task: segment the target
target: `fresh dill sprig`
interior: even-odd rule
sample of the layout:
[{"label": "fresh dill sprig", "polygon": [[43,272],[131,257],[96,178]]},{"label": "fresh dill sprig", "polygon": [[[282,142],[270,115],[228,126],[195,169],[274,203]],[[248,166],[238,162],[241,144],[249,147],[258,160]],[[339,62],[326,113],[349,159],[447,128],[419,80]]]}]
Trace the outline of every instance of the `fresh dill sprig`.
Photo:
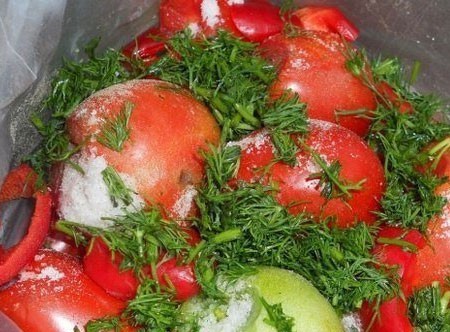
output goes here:
[{"label": "fresh dill sprig", "polygon": [[408,314],[415,331],[420,332],[441,332],[450,331],[450,291],[443,293],[439,283],[433,283],[433,285],[426,287],[415,292],[408,300]]},{"label": "fresh dill sprig", "polygon": [[304,105],[298,103],[298,99],[291,100],[283,99],[270,105],[268,93],[268,87],[276,77],[275,68],[256,54],[257,45],[243,41],[222,30],[216,37],[208,40],[193,39],[189,32],[184,32],[174,37],[168,42],[171,52],[152,65],[149,69],[149,73],[167,81],[189,88],[197,98],[203,101],[211,108],[212,112],[222,129],[223,142],[236,139],[270,122],[269,118],[264,116],[274,111],[280,116],[298,110],[297,115],[300,121],[306,122],[304,111]]},{"label": "fresh dill sprig", "polygon": [[[339,312],[348,312],[357,309],[364,300],[380,300],[397,291],[397,282],[390,277],[390,272],[383,269],[370,252],[374,244],[373,235],[376,230],[364,224],[347,229],[331,228],[325,223],[316,223],[307,215],[291,215],[286,208],[276,202],[274,189],[257,184],[238,184],[236,188],[231,188],[224,177],[217,181],[209,176],[226,173],[231,175],[238,164],[237,158],[232,165],[214,161],[226,158],[220,155],[229,154],[229,146],[212,152],[206,160],[208,166],[206,185],[201,191],[197,201],[201,214],[196,223],[200,229],[205,242],[197,261],[209,275],[206,279],[199,270],[199,282],[208,295],[215,296],[213,282],[204,284],[203,280],[214,281],[214,270],[206,268],[212,260],[218,274],[240,265],[265,265],[289,269],[302,275],[313,283]],[[216,235],[239,229],[240,235],[219,244],[213,242]],[[222,165],[226,166],[226,171],[222,173],[220,169],[213,169]]]},{"label": "fresh dill sprig", "polygon": [[362,187],[366,179],[362,179],[356,183],[349,183],[348,181],[344,181],[340,179],[341,164],[336,160],[329,165],[326,162],[319,154],[311,150],[309,151],[314,160],[320,167],[322,171],[318,173],[314,173],[309,176],[309,179],[319,179],[319,187],[322,187],[321,195],[327,199],[342,198],[345,200],[351,199],[352,195],[350,192],[362,190]]},{"label": "fresh dill sprig", "polygon": [[112,252],[118,251],[125,257],[121,264],[121,268],[126,269],[132,269],[139,272],[143,266],[151,265],[155,265],[160,257],[161,252],[164,251],[173,256],[187,252],[190,248],[186,240],[187,235],[177,223],[164,220],[156,207],[149,210],[143,210],[135,212],[127,212],[125,215],[112,218],[104,218],[104,220],[112,222],[112,226],[105,228],[101,228],[83,225],[68,221],[58,221],[56,225],[57,229],[62,231],[69,235],[76,234],[80,242],[88,236],[100,236]]},{"label": "fresh dill sprig", "polygon": [[292,332],[294,324],[294,319],[291,317],[286,315],[283,311],[281,303],[271,305],[261,296],[260,300],[264,307],[268,315],[264,320],[265,323],[275,328],[277,332]]},{"label": "fresh dill sprig", "polygon": [[[72,147],[66,130],[66,120],[83,100],[95,92],[109,86],[143,76],[142,72],[117,50],[109,49],[105,51],[103,55],[96,55],[94,51],[99,41],[95,40],[84,49],[89,56],[86,60],[78,62],[65,59],[62,65],[51,82],[51,91],[49,95],[43,102],[37,113],[33,114],[31,119],[37,130],[42,137],[42,141],[35,151],[25,158],[38,173],[40,180],[46,180],[50,168],[53,163],[67,160],[77,151],[78,147]],[[124,68],[127,63],[131,70]]]},{"label": "fresh dill sprig", "polygon": [[124,313],[124,316],[133,321],[136,326],[143,326],[145,331],[150,331],[165,332],[174,330],[177,327],[181,325],[179,310],[181,305],[173,300],[173,296],[169,293],[162,291],[159,284],[155,281],[151,279],[145,279],[139,286],[135,298],[129,301]]},{"label": "fresh dill sprig", "polygon": [[85,327],[86,332],[120,332],[121,330],[121,325],[119,317],[104,317],[104,318],[92,320],[87,323]]},{"label": "fresh dill sprig", "polygon": [[134,105],[130,102],[126,101],[123,108],[116,117],[107,120],[105,124],[102,127],[100,134],[96,136],[96,140],[103,145],[110,149],[118,152],[122,151],[124,143],[129,139],[130,134],[129,121]]},{"label": "fresh dill sprig", "polygon": [[[382,210],[379,214],[380,220],[390,224],[407,228],[415,228],[425,232],[429,221],[433,216],[441,211],[445,203],[445,199],[436,194],[436,188],[444,181],[436,177],[432,172],[432,166],[428,165],[430,158],[426,150],[428,145],[440,142],[450,136],[450,124],[438,122],[434,119],[439,112],[450,112],[439,99],[433,96],[427,96],[413,91],[404,77],[404,68],[398,59],[377,59],[371,63],[363,50],[356,50],[348,48],[347,68],[373,91],[379,101],[379,105],[373,115],[373,122],[368,137],[369,144],[384,157],[384,167],[387,184],[386,190],[381,202]],[[399,103],[392,102],[381,93],[377,87],[378,82],[387,82],[394,90],[400,101],[405,101],[411,104],[413,111],[405,113],[399,111]]]},{"label": "fresh dill sprig", "polygon": [[119,201],[123,203],[125,206],[129,206],[133,201],[133,196],[132,198],[133,191],[127,187],[115,169],[111,166],[107,166],[101,173],[104,181],[108,189],[109,195],[112,203],[115,208],[119,205]]}]

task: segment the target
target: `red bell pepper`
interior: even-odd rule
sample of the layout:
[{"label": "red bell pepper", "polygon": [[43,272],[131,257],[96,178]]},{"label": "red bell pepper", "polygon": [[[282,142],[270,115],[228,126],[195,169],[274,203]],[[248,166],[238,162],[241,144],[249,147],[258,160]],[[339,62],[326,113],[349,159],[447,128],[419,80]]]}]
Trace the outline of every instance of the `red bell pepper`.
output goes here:
[{"label": "red bell pepper", "polygon": [[6,250],[0,247],[0,285],[5,283],[11,280],[19,273],[21,269],[31,261],[43,243],[50,226],[52,206],[52,197],[50,192],[43,193],[39,192],[35,194],[36,201],[34,213],[31,219],[31,222],[26,235],[18,244]]}]

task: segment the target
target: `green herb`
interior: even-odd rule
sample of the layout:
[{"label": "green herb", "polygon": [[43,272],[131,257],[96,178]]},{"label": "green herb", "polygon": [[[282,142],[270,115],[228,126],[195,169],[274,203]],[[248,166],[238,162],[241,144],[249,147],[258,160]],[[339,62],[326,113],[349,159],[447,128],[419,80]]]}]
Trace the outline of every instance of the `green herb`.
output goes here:
[{"label": "green herb", "polygon": [[121,326],[120,321],[118,317],[104,317],[106,318],[97,319],[89,321],[85,327],[86,331],[87,332],[109,332],[113,331],[116,332],[120,332],[121,330]]},{"label": "green herb", "polygon": [[[426,230],[428,222],[433,216],[441,211],[445,203],[445,199],[435,193],[437,187],[444,181],[434,176],[428,164],[430,157],[425,150],[430,143],[444,141],[450,134],[450,125],[434,121],[438,112],[450,112],[435,96],[425,96],[411,90],[404,78],[404,69],[398,59],[377,59],[371,64],[364,51],[358,51],[349,48],[348,53],[347,68],[374,92],[380,102],[373,116],[373,122],[368,138],[370,145],[377,151],[384,156],[384,167],[387,183],[385,194],[381,202],[382,210],[379,214],[380,220],[390,224],[407,228],[416,228],[422,231]],[[393,88],[399,99],[398,103],[388,100],[377,88],[377,82],[386,82]],[[401,101],[407,101],[413,106],[413,112],[407,114],[399,112],[399,106]]]},{"label": "green herb", "polygon": [[[112,85],[142,76],[143,72],[122,55],[120,51],[109,49],[101,56],[94,55],[94,50],[98,41],[94,42],[87,46],[86,53],[90,56],[87,60],[79,62],[65,59],[63,64],[53,79],[49,96],[44,101],[39,111],[32,116],[31,120],[42,137],[42,142],[33,153],[25,158],[38,173],[41,181],[45,180],[50,168],[53,163],[68,160],[79,148],[70,146],[65,121],[82,101],[95,92]],[[128,64],[132,70],[126,70],[123,64]]]},{"label": "green herb", "polygon": [[[274,196],[274,189],[256,184],[240,184],[235,188],[230,188],[225,177],[216,179],[219,174],[232,174],[238,165],[238,159],[226,164],[216,161],[226,159],[223,155],[229,155],[228,147],[223,147],[211,153],[207,160],[207,184],[201,191],[197,201],[202,216],[196,221],[206,242],[196,262],[202,267],[197,270],[198,280],[208,295],[217,296],[212,285],[215,277],[211,264],[216,265],[216,274],[245,265],[266,265],[289,269],[302,275],[313,283],[330,301],[339,312],[349,312],[359,307],[363,300],[380,300],[397,290],[397,282],[390,277],[390,271],[383,269],[370,252],[373,247],[373,237],[375,229],[363,224],[347,229],[331,228],[325,223],[316,223],[307,215],[293,215],[277,203]],[[240,236],[216,245],[213,240],[216,235],[235,229],[240,230]],[[224,172],[216,168],[224,165]]]},{"label": "green herb", "polygon": [[128,188],[124,183],[120,176],[115,169],[111,166],[107,166],[101,173],[104,181],[107,186],[110,198],[112,203],[114,207],[118,206],[120,200],[125,206],[129,206],[133,201],[133,196],[132,198],[133,191]]},{"label": "green herb", "polygon": [[311,150],[310,153],[313,158],[317,164],[321,167],[322,171],[318,173],[314,173],[310,175],[309,179],[319,179],[319,187],[322,187],[321,194],[324,197],[329,200],[335,198],[351,199],[352,196],[351,191],[357,191],[362,190],[362,186],[366,180],[363,179],[356,183],[349,183],[340,179],[339,177],[342,166],[337,160],[328,165],[319,154]]},{"label": "green herb", "polygon": [[412,297],[408,299],[408,314],[415,331],[420,332],[445,332],[450,331],[450,290],[443,294],[439,283],[434,283],[432,286],[426,287],[415,292]]},{"label": "green herb", "polygon": [[275,328],[277,332],[292,332],[294,324],[294,319],[291,317],[286,315],[283,311],[281,303],[270,305],[265,299],[261,297],[260,300],[264,307],[268,315],[264,320],[265,323]]},{"label": "green herb", "polygon": [[133,320],[137,326],[145,326],[144,331],[153,331],[164,332],[171,331],[182,324],[179,319],[179,303],[175,302],[171,294],[161,290],[159,285],[156,281],[149,279],[145,279],[138,288],[137,293],[134,299],[128,302],[128,306],[123,314]]},{"label": "green herb", "polygon": [[194,40],[188,31],[176,36],[169,41],[169,47],[171,51],[167,56],[163,57],[150,68],[149,73],[167,81],[189,88],[196,96],[210,107],[214,116],[222,128],[223,140],[236,139],[262,126],[266,114],[276,110],[278,114],[288,113],[298,109],[297,118],[305,123],[304,105],[285,99],[276,103],[272,108],[269,104],[268,87],[276,76],[274,67],[258,56],[256,52],[257,45],[243,41],[222,30],[215,38],[208,40]]},{"label": "green herb", "polygon": [[118,152],[122,151],[124,143],[129,139],[130,133],[129,124],[129,120],[134,106],[131,102],[126,102],[123,108],[118,115],[114,118],[108,119],[106,123],[102,127],[101,133],[96,137],[97,141],[103,145],[113,150]]},{"label": "green herb", "polygon": [[100,236],[112,252],[119,251],[124,257],[121,266],[123,268],[133,269],[138,272],[143,266],[156,264],[160,257],[160,253],[164,251],[173,256],[187,252],[189,247],[186,241],[186,233],[181,230],[180,226],[174,222],[169,222],[163,219],[156,207],[149,210],[143,210],[136,212],[127,212],[125,215],[113,218],[104,218],[104,220],[112,222],[112,226],[105,228],[99,228],[91,226],[87,226],[68,221],[59,221],[56,226],[58,230],[63,230],[67,235],[75,234],[79,241],[85,241],[85,235],[96,236]]}]

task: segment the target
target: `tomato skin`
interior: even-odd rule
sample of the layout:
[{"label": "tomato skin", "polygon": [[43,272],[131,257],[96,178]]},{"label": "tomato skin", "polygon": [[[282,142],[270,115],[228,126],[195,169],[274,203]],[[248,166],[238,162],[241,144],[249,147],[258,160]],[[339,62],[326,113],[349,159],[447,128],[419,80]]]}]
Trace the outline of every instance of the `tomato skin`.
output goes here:
[{"label": "tomato skin", "polygon": [[407,316],[407,305],[400,297],[396,297],[392,299],[381,303],[379,307],[379,316],[376,317],[371,326],[370,324],[373,318],[374,312],[372,307],[366,303],[364,303],[360,311],[360,315],[364,330],[368,332],[413,332],[413,328]]},{"label": "tomato skin", "polygon": [[9,171],[0,187],[0,203],[16,199],[23,198],[28,198],[32,197],[36,190],[35,186],[37,179],[37,175],[34,171],[28,164],[22,164],[17,167]]},{"label": "tomato skin", "polygon": [[160,4],[159,11],[160,25],[161,31],[169,35],[176,33],[185,29],[192,24],[194,26],[200,28],[201,22],[202,20],[200,7],[202,0],[163,0]]},{"label": "tomato skin", "polygon": [[239,32],[248,40],[254,42],[260,42],[270,36],[282,31],[283,27],[283,22],[279,14],[279,8],[268,2],[257,0],[247,1],[241,4],[235,4],[231,6],[230,15],[231,13],[231,19]]},{"label": "tomato skin", "polygon": [[113,254],[114,260],[113,260],[111,252],[108,247],[101,238],[95,238],[91,240],[90,249],[84,257],[83,260],[83,265],[84,271],[89,277],[109,294],[121,300],[129,300],[134,298],[139,283],[132,270],[120,270],[120,264],[123,260],[123,256],[117,252]]},{"label": "tomato skin", "polygon": [[[317,120],[310,120],[310,132],[305,140],[305,144],[330,163],[337,160],[341,165],[340,179],[344,179],[348,182],[355,183],[365,179],[362,190],[351,192],[352,197],[346,201],[340,198],[333,198],[327,201],[321,194],[322,189],[318,187],[318,180],[309,178],[315,173],[322,171],[311,155],[302,149],[297,155],[298,165],[293,167],[281,162],[276,162],[269,170],[267,175],[262,175],[261,170],[272,164],[274,159],[273,148],[268,133],[254,132],[253,137],[260,135],[264,138],[255,139],[258,143],[249,144],[242,150],[240,165],[236,179],[248,182],[262,181],[266,182],[271,181],[277,184],[277,199],[283,206],[289,206],[289,211],[294,214],[306,211],[317,217],[336,217],[336,226],[345,227],[355,224],[356,220],[371,223],[375,221],[376,217],[371,211],[379,210],[379,202],[384,190],[385,182],[383,168],[377,156],[362,139],[352,132],[340,126],[328,122]],[[370,169],[370,175],[366,172]]]},{"label": "tomato skin", "polygon": [[22,272],[19,280],[0,291],[0,310],[10,317],[23,331],[44,332],[55,332],[72,331],[75,325],[82,329],[89,320],[103,317],[109,315],[118,315],[125,308],[125,303],[112,297],[107,294],[83,273],[81,264],[74,258],[66,254],[55,252],[50,250],[42,249]]},{"label": "tomato skin", "polygon": [[178,301],[185,301],[199,294],[201,289],[196,280],[194,269],[194,263],[184,264],[178,264],[177,259],[175,258],[171,258],[158,264],[157,269],[157,275],[159,283],[164,286],[169,287],[173,286],[175,294],[174,299]]},{"label": "tomato skin", "polygon": [[322,31],[340,34],[342,36],[347,40],[351,42],[355,41],[359,35],[359,29],[348,19],[344,15],[339,9],[331,6],[307,6],[293,12],[291,17],[293,24],[297,25],[306,30]]},{"label": "tomato skin", "polygon": [[[377,84],[377,90],[388,102],[392,103],[394,107],[397,107],[399,112],[409,114],[414,111],[413,107],[411,103],[402,99],[402,97],[398,95],[396,91],[386,82],[382,81]],[[385,100],[379,100],[380,103],[386,104]],[[389,106],[388,104],[384,106]]]},{"label": "tomato skin", "polygon": [[345,53],[346,47],[336,34],[309,31],[294,37],[290,37],[280,34],[268,38],[262,42],[260,47],[262,56],[278,67],[278,75],[276,80],[270,88],[271,98],[279,98],[286,90],[299,95],[301,101],[307,103],[307,113],[310,118],[323,120],[340,124],[361,136],[365,135],[368,131],[371,121],[360,115],[343,115],[337,116],[336,111],[361,111],[368,116],[375,108],[377,104],[374,95],[371,90],[362,83],[360,79],[354,76],[347,70]]},{"label": "tomato skin", "polygon": [[101,129],[105,119],[114,118],[123,109],[125,102],[130,102],[134,105],[129,122],[130,136],[125,142],[122,151],[118,152],[110,149],[93,139],[86,143],[80,153],[89,156],[93,154],[104,158],[108,164],[119,172],[127,175],[135,180],[137,192],[151,204],[160,204],[175,218],[186,218],[174,206],[186,190],[200,183],[204,173],[204,161],[199,152],[208,148],[208,144],[217,144],[219,140],[220,130],[209,110],[188,92],[177,86],[165,82],[153,80],[135,80],[119,84],[98,92],[81,103],[67,122],[70,138],[76,145],[86,141],[86,137],[94,137]]}]

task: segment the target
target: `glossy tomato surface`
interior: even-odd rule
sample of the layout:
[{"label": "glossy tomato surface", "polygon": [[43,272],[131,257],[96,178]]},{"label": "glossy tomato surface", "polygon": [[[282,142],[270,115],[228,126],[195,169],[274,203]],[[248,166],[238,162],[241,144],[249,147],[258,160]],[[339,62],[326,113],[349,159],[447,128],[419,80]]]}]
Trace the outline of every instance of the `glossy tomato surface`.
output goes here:
[{"label": "glossy tomato surface", "polygon": [[170,35],[183,30],[189,27],[192,30],[200,29],[200,26],[202,19],[200,6],[202,1],[200,0],[162,0],[159,9],[160,27],[163,32]]},{"label": "glossy tomato surface", "polygon": [[[337,160],[341,166],[339,177],[341,181],[349,183],[356,183],[363,181],[361,190],[350,191],[350,197],[339,197],[327,199],[321,193],[323,188],[316,177],[322,170],[311,154],[304,149],[297,154],[298,165],[293,167],[281,162],[273,163],[274,159],[273,145],[267,132],[260,131],[245,139],[239,143],[243,149],[237,179],[252,182],[262,180],[274,183],[278,191],[277,198],[280,203],[289,207],[289,211],[295,214],[305,211],[322,218],[334,217],[338,226],[344,227],[352,225],[359,220],[368,223],[374,222],[376,217],[373,211],[377,211],[385,186],[384,171],[379,159],[361,138],[349,130],[335,124],[319,120],[310,120],[310,132],[304,141],[305,145],[314,151],[329,165]],[[268,173],[264,172],[270,164]]]},{"label": "glossy tomato surface", "polygon": [[83,327],[90,319],[101,318],[108,315],[117,315],[125,308],[125,303],[110,296],[83,273],[81,263],[71,256],[49,250],[40,250],[33,260],[19,275],[17,281],[0,291],[0,309],[16,323],[23,331],[44,332],[63,332],[72,331],[76,325],[83,331]]},{"label": "glossy tomato surface", "polygon": [[[209,110],[184,89],[165,82],[153,80],[134,80],[99,91],[80,104],[68,121],[68,130],[72,141],[76,144],[86,142],[81,152],[83,154],[101,156],[119,172],[127,175],[135,181],[137,191],[148,203],[161,205],[170,211],[173,216],[183,218],[175,204],[181,197],[185,191],[200,183],[204,172],[204,163],[199,151],[208,149],[208,144],[217,144],[221,132]],[[106,120],[116,118],[127,102],[133,105],[129,123],[129,136],[120,152],[113,150],[98,142],[95,138],[102,129]]]},{"label": "glossy tomato surface", "polygon": [[[307,31],[291,37],[281,34],[270,37],[261,44],[262,55],[278,67],[278,76],[271,88],[272,97],[277,98],[285,92],[290,91],[299,95],[301,101],[306,102],[308,117],[337,123],[353,131],[361,136],[366,135],[371,121],[365,117],[376,108],[376,100],[370,89],[348,71],[346,67],[346,47],[338,35],[331,33]],[[357,111],[357,115],[351,113]],[[348,112],[345,116],[343,112]]]},{"label": "glossy tomato surface", "polygon": [[414,332],[413,327],[410,322],[407,315],[407,305],[405,301],[399,297],[395,297],[380,304],[378,312],[374,311],[372,306],[364,303],[360,312],[360,315],[364,331],[371,332]]}]

